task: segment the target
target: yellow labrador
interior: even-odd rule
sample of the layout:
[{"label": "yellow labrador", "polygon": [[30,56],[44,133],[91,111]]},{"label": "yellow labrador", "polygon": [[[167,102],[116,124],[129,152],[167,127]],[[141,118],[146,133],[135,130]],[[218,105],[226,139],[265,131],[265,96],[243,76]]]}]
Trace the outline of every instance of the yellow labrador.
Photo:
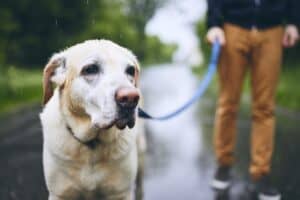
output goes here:
[{"label": "yellow labrador", "polygon": [[[104,40],[89,40],[71,47],[54,55],[44,69],[43,87],[44,91],[44,102],[45,106],[40,116],[42,124],[44,141],[43,150],[43,163],[46,182],[49,193],[49,200],[94,200],[98,199],[119,200],[126,200],[133,199],[135,188],[137,198],[141,200],[142,194],[141,184],[135,185],[136,180],[141,183],[142,168],[138,169],[139,159],[138,155],[144,151],[145,145],[143,138],[143,128],[141,123],[137,118],[137,107],[140,97],[138,85],[139,64],[134,55],[128,50],[110,41]],[[53,91],[53,84],[57,86]]]}]

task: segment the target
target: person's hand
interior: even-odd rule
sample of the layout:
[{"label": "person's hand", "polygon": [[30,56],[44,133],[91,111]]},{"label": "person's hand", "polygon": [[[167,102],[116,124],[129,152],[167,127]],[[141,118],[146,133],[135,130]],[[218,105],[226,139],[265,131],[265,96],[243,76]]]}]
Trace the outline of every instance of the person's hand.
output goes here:
[{"label": "person's hand", "polygon": [[299,34],[297,26],[293,25],[287,25],[285,29],[285,31],[283,39],[283,46],[287,48],[293,47],[295,45],[299,38]]},{"label": "person's hand", "polygon": [[209,29],[206,36],[207,41],[212,44],[213,43],[217,40],[219,41],[221,45],[225,45],[225,35],[223,29],[219,27],[213,27]]}]

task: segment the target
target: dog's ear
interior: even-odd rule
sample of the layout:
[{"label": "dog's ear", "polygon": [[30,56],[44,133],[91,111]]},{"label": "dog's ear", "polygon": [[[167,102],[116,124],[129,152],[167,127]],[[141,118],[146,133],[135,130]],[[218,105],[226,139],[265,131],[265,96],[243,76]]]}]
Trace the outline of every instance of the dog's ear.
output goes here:
[{"label": "dog's ear", "polygon": [[135,61],[135,76],[134,77],[135,87],[138,87],[139,83],[140,69],[140,65],[138,61]]},{"label": "dog's ear", "polygon": [[66,76],[66,61],[65,57],[61,54],[55,54],[50,60],[46,66],[45,67],[43,73],[43,105],[45,105],[53,95],[53,88],[52,83],[54,83],[58,85],[58,86],[62,86],[64,84]]}]

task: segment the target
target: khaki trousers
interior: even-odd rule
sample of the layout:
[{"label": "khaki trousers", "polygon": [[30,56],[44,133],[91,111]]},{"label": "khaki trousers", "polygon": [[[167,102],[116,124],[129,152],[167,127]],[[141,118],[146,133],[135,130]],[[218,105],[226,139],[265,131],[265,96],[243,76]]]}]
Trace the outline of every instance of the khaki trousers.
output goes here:
[{"label": "khaki trousers", "polygon": [[220,89],[215,122],[214,145],[218,163],[223,166],[228,166],[232,165],[234,161],[234,157],[233,153],[236,139],[236,119],[241,93],[242,85],[247,69],[250,69],[251,81],[252,109],[251,155],[250,174],[254,180],[270,172],[270,168],[274,142],[274,135],[275,119],[274,115],[275,99],[275,92],[280,72],[282,56],[282,46],[283,28],[280,26],[263,30],[251,29],[253,30],[244,29],[238,26],[225,23],[224,28],[226,40],[226,45],[223,47],[219,67],[219,79]]}]

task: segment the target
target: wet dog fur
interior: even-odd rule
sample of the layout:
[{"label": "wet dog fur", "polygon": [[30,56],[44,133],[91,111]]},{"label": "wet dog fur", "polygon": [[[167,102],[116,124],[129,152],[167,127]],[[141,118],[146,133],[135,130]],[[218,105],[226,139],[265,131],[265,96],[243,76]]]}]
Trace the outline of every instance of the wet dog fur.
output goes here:
[{"label": "wet dog fur", "polygon": [[143,153],[145,149],[145,142],[143,134],[143,124],[137,117],[137,111],[136,107],[126,114],[122,114],[116,101],[116,91],[121,88],[128,88],[140,94],[138,87],[139,65],[135,56],[128,50],[110,41],[104,40],[89,40],[71,47],[61,52],[54,54],[44,69],[43,85],[44,93],[44,108],[40,116],[43,129],[43,164],[46,183],[49,193],[49,200],[79,200],[84,199],[131,200],[135,195],[137,199],[142,199],[142,191]]}]

